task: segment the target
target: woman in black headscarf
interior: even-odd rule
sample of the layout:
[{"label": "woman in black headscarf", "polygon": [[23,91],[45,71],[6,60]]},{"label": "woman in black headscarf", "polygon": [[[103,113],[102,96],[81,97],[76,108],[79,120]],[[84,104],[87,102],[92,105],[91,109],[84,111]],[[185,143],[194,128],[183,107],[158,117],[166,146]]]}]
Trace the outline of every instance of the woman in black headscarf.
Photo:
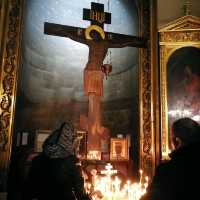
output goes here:
[{"label": "woman in black headscarf", "polygon": [[39,200],[75,200],[75,199],[79,200],[90,199],[85,193],[84,186],[84,182],[81,173],[80,166],[78,166],[78,161],[74,154],[74,150],[73,146],[75,138],[75,134],[73,126],[69,123],[65,121],[58,130],[54,131],[45,141],[43,145],[43,152],[38,156],[33,159],[27,183],[25,187],[24,196],[24,200],[29,200],[35,198]]}]

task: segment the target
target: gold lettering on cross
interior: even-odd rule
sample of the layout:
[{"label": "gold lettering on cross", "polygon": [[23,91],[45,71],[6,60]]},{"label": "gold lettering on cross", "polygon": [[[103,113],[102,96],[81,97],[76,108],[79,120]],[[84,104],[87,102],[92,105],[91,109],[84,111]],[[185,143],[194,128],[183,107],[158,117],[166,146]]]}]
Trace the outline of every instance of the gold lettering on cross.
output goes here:
[{"label": "gold lettering on cross", "polygon": [[95,20],[99,22],[99,23],[103,23],[105,20],[105,13],[101,12],[96,12],[98,11],[91,10],[90,13],[90,18],[93,20]]}]

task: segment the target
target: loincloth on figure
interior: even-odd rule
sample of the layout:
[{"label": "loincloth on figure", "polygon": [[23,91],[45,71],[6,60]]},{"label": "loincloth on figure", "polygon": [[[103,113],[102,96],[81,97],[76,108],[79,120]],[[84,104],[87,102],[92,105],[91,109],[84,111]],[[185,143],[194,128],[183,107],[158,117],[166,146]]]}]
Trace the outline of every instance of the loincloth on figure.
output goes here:
[{"label": "loincloth on figure", "polygon": [[85,69],[84,72],[84,91],[85,95],[88,95],[90,93],[94,93],[99,96],[103,96],[103,78],[104,76],[102,71],[100,70],[89,70]]}]

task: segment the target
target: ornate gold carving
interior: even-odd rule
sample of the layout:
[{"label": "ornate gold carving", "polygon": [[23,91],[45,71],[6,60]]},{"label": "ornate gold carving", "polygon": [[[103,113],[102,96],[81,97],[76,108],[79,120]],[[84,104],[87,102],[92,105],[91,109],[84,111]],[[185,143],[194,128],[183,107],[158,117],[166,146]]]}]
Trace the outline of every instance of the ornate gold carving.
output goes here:
[{"label": "ornate gold carving", "polygon": [[200,24],[192,23],[187,22],[186,24],[182,24],[182,25],[176,28],[176,30],[181,30],[186,29],[190,30],[191,29],[199,29],[200,28],[199,25]]},{"label": "ornate gold carving", "polygon": [[19,57],[18,52],[20,36],[21,11],[22,9],[22,0],[13,0],[9,1],[8,14],[8,18],[7,23],[4,27],[5,36],[4,41],[6,41],[3,53],[3,60],[1,70],[1,86],[0,113],[0,153],[1,151],[0,158],[0,167],[3,168],[7,167],[10,155],[11,141],[11,131],[13,119],[12,118],[14,109],[15,91],[15,86],[17,70],[17,66]]},{"label": "ornate gold carving", "polygon": [[8,144],[8,131],[7,127],[9,126],[10,114],[9,114],[5,112],[4,111],[1,115],[0,122],[0,146],[1,150],[6,151],[6,147],[5,149],[7,142]]},{"label": "ornate gold carving", "polygon": [[149,174],[151,173],[150,171],[152,168],[152,158],[151,151],[152,147],[151,126],[151,109],[150,111],[151,105],[151,77],[150,60],[149,49],[143,51],[142,56],[144,60],[142,64],[143,66],[141,79],[142,83],[142,88],[141,92],[142,98],[142,109],[143,123],[141,128],[142,128],[143,134],[142,149],[142,163],[141,163],[143,170]]},{"label": "ornate gold carving", "polygon": [[[151,80],[152,78],[151,59],[151,41],[148,41],[148,47],[145,49],[141,50],[141,55],[142,61],[141,59],[140,84],[140,97],[141,101],[140,110],[140,116],[141,120],[140,125],[140,142],[141,148],[140,163],[140,167],[150,176],[152,176],[154,168],[155,162],[153,156],[152,148],[153,149],[155,149],[153,145],[154,145],[152,133],[152,112],[153,112],[151,104],[152,92],[152,84]],[[144,33],[145,37],[150,39],[151,31],[150,20],[153,20],[151,19],[150,10],[150,1],[145,1],[143,7],[143,17],[141,22],[144,26]]]},{"label": "ornate gold carving", "polygon": [[171,22],[161,27],[160,28],[159,32],[177,31],[180,30],[182,31],[187,30],[191,30],[191,29],[193,30],[200,29],[200,18],[195,16],[189,15],[179,18],[178,19]]},{"label": "ornate gold carving", "polygon": [[160,42],[199,42],[200,40],[200,31],[187,31],[177,32],[171,31],[173,32],[164,32],[160,33]]},{"label": "ornate gold carving", "polygon": [[161,124],[162,130],[161,135],[162,133],[161,142],[161,146],[163,155],[168,155],[168,143],[169,139],[168,134],[168,125],[167,100],[167,84],[166,73],[167,75],[166,69],[166,65],[169,55],[171,55],[171,51],[173,51],[173,48],[167,48],[161,47],[160,50],[160,67],[161,65],[160,72],[161,76],[160,77],[160,82],[161,90],[160,94],[161,102],[161,119],[162,117]]}]

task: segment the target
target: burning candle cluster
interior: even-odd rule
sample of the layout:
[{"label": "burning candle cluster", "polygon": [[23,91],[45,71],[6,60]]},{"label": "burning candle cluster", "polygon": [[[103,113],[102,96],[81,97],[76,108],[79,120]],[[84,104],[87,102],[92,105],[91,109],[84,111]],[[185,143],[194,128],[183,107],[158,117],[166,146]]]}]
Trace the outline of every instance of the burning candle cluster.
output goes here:
[{"label": "burning candle cluster", "polygon": [[139,200],[146,192],[146,191],[148,184],[148,176],[144,177],[142,172],[144,171],[140,170],[140,179],[138,183],[133,183],[132,184],[130,180],[127,180],[124,184],[117,176],[113,176],[117,173],[117,170],[112,170],[113,166],[109,163],[105,166],[105,170],[101,170],[100,173],[102,175],[98,175],[96,169],[91,170],[92,178],[92,183],[86,183],[85,186],[87,192],[90,193],[92,200]]}]

